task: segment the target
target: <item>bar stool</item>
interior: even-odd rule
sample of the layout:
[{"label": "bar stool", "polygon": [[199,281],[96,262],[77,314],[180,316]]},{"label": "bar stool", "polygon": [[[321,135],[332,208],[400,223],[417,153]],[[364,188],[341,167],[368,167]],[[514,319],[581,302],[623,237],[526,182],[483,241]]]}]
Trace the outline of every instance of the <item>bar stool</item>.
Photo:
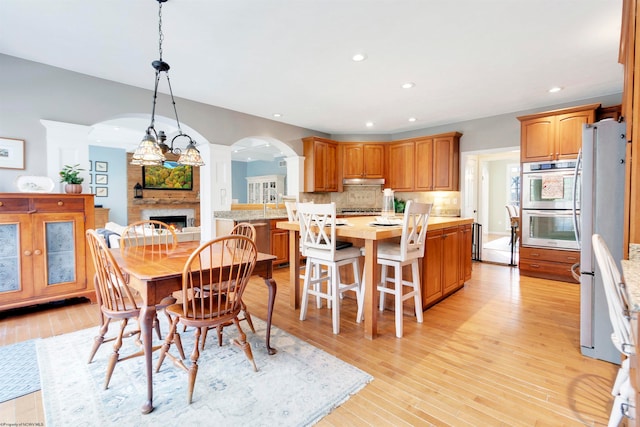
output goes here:
[{"label": "bar stool", "polygon": [[[320,308],[320,299],[326,299],[328,307],[332,310],[333,333],[337,335],[340,331],[340,298],[344,292],[351,291],[356,293],[357,309],[356,321],[359,323],[362,317],[364,293],[362,287],[359,265],[360,249],[350,245],[342,249],[336,249],[336,207],[335,203],[326,204],[298,203],[298,215],[300,226],[300,235],[302,246],[302,252],[306,259],[307,267],[305,271],[300,319],[305,321],[309,295],[315,295]],[[354,282],[350,283],[343,283],[340,274],[340,266],[351,265],[353,269]],[[321,285],[326,282],[327,290],[323,291]],[[324,265],[326,271],[319,273]],[[319,272],[312,275],[312,271]]]},{"label": "bar stool", "polygon": [[[418,323],[423,323],[421,292],[421,285],[418,260],[424,256],[427,225],[432,206],[431,204],[408,201],[405,207],[400,243],[383,242],[378,245],[377,260],[381,267],[381,283],[376,287],[380,294],[379,309],[383,312],[386,293],[395,297],[395,322],[396,336],[400,339],[403,335],[403,301],[413,297],[415,305],[415,312]],[[410,281],[404,280],[402,274],[402,268],[406,265],[411,265],[412,276]],[[394,276],[390,278],[387,273],[389,267],[394,268]],[[405,287],[411,288],[408,292],[403,291]]]}]

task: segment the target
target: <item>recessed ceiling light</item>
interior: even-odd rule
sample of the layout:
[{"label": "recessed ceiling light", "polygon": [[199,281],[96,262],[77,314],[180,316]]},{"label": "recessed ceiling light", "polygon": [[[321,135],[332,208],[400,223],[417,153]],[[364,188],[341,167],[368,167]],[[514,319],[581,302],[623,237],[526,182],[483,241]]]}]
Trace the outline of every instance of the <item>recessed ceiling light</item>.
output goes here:
[{"label": "recessed ceiling light", "polygon": [[365,60],[367,59],[367,55],[364,53],[359,53],[352,56],[352,60],[356,62],[360,62]]},{"label": "recessed ceiling light", "polygon": [[412,82],[409,82],[402,84],[402,88],[405,89],[413,88],[415,85],[416,84]]},{"label": "recessed ceiling light", "polygon": [[374,125],[374,123],[370,121],[365,123],[366,127],[373,127]]},{"label": "recessed ceiling light", "polygon": [[280,113],[275,113],[274,112],[273,117],[278,118],[282,117],[282,114]]},{"label": "recessed ceiling light", "polygon": [[554,87],[553,86],[550,90],[549,88],[549,93],[556,93],[562,90],[564,88],[560,87],[557,87],[558,86]]},{"label": "recessed ceiling light", "polygon": [[407,120],[410,122],[415,122],[417,119],[415,117],[411,117]]}]

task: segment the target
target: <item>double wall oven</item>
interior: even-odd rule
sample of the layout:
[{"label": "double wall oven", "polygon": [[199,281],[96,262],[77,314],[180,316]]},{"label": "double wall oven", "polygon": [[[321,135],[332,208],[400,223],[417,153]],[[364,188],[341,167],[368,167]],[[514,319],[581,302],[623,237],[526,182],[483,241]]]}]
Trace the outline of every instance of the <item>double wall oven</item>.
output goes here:
[{"label": "double wall oven", "polygon": [[577,161],[559,161],[528,163],[523,164],[521,230],[522,246],[578,250],[579,246],[576,235],[576,228],[579,217],[580,207],[579,201],[580,193],[580,173],[576,166]]}]

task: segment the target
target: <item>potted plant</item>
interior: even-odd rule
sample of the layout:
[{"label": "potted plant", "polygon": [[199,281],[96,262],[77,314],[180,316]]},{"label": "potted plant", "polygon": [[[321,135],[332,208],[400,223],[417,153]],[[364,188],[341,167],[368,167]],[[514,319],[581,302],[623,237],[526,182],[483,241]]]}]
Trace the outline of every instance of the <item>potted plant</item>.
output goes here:
[{"label": "potted plant", "polygon": [[84,178],[79,176],[80,172],[84,170],[80,168],[78,164],[72,166],[70,165],[65,165],[63,169],[59,173],[62,182],[66,183],[65,188],[65,193],[82,193],[82,187],[81,183],[83,182]]}]

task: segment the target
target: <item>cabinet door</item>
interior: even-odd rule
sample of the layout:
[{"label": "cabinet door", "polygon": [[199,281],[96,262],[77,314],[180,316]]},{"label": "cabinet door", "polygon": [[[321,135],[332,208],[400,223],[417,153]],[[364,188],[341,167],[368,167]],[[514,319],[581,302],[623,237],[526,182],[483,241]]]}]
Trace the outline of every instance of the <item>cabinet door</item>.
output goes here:
[{"label": "cabinet door", "polygon": [[35,295],[53,295],[86,289],[86,270],[85,263],[86,257],[84,240],[85,236],[84,213],[48,213],[32,215],[33,227],[33,263],[34,291]]},{"label": "cabinet door", "polygon": [[557,137],[556,150],[554,158],[559,160],[564,159],[575,159],[582,145],[582,135],[583,125],[589,123],[593,123],[595,118],[595,114],[593,110],[569,113],[557,116]]},{"label": "cabinet door", "polygon": [[458,138],[448,137],[436,138],[433,141],[433,190],[438,191],[459,191],[459,145]]},{"label": "cabinet door", "polygon": [[442,243],[442,252],[443,256],[442,265],[443,292],[445,295],[459,288],[459,261],[460,253],[458,227],[451,227],[443,230]]},{"label": "cabinet door", "polygon": [[362,178],[364,171],[363,164],[364,166],[364,145],[358,144],[348,144],[343,147],[343,178]]},{"label": "cabinet door", "polygon": [[460,246],[461,250],[460,255],[460,285],[463,285],[467,281],[471,279],[472,271],[472,227],[470,223],[465,225],[459,226],[460,240]]},{"label": "cabinet door", "polygon": [[415,166],[415,142],[405,142],[403,143],[391,144],[389,147],[389,154],[388,171],[389,185],[392,189],[400,191],[413,191],[415,174],[414,168]]},{"label": "cabinet door", "polygon": [[338,190],[338,148],[337,144],[327,143],[325,161],[325,168],[324,191],[337,192]]},{"label": "cabinet door", "polygon": [[553,159],[554,147],[554,141],[556,134],[554,115],[546,117],[536,118],[521,122],[521,162],[529,162],[549,160]]},{"label": "cabinet door", "polygon": [[415,152],[416,156],[415,160],[416,166],[416,174],[415,189],[421,191],[429,191],[433,190],[433,165],[434,161],[433,152],[433,141],[432,137],[427,139],[419,140],[415,141]]},{"label": "cabinet door", "polygon": [[0,225],[0,304],[11,302],[33,296],[33,261],[34,257],[32,248],[31,221],[29,214],[3,214]]},{"label": "cabinet door", "polygon": [[423,309],[430,304],[438,300],[443,296],[442,277],[442,229],[435,231],[427,231],[425,253],[423,260],[422,295]]},{"label": "cabinet door", "polygon": [[278,265],[289,262],[289,233],[287,230],[273,229],[270,236],[271,254],[276,256],[276,260],[274,260],[273,265]]},{"label": "cabinet door", "polygon": [[364,144],[364,154],[363,161],[364,177],[369,178],[384,178],[384,145],[380,144]]}]

